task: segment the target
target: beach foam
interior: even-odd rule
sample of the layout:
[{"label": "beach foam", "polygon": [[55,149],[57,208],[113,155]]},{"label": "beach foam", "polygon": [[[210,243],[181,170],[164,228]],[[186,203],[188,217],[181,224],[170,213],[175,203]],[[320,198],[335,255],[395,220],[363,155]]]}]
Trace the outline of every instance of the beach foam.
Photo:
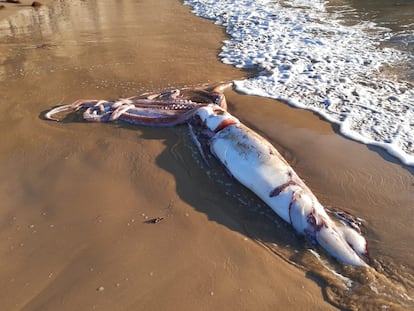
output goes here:
[{"label": "beach foam", "polygon": [[246,0],[221,0],[209,1],[185,0],[184,3],[191,6],[195,14],[210,19],[225,27],[230,39],[225,41],[220,56],[223,62],[241,68],[258,70],[260,74],[245,80],[235,81],[236,89],[247,94],[273,98],[284,101],[296,107],[315,111],[331,122],[338,124],[342,134],[365,144],[380,146],[407,165],[414,165],[414,91],[412,83],[402,81],[397,69],[408,63],[410,57],[409,53],[380,45],[392,37],[388,29],[377,26],[370,22],[345,23],[342,13],[338,10],[333,13],[327,10],[325,1],[294,0],[290,1]]}]

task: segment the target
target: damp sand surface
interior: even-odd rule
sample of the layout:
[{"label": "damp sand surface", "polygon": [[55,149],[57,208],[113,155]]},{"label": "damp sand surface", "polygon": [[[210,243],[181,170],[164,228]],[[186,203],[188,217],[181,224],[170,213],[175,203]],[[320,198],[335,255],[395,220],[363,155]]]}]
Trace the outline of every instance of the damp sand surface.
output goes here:
[{"label": "damp sand surface", "polygon": [[[137,127],[119,124],[90,124],[75,119],[62,123],[45,122],[42,118],[44,111],[52,106],[82,98],[111,99],[179,87],[208,86],[246,77],[251,74],[220,63],[217,56],[224,34],[221,28],[195,16],[180,1],[128,1],[112,3],[81,1],[50,1],[35,11],[29,6],[13,7],[9,3],[0,15],[0,63],[0,261],[0,300],[5,310],[71,310],[75,309],[128,310],[273,310],[279,306],[291,310],[333,310],[342,303],[339,298],[333,304],[324,279],[287,261],[269,246],[291,243],[299,255],[307,252],[287,225],[273,232],[273,219],[266,218],[267,211],[242,204],[246,190],[229,179],[208,170],[197,155],[186,128],[160,129]],[[238,94],[228,89],[229,111],[273,142],[324,203],[339,206],[365,219],[371,254],[380,261],[407,268],[409,280],[413,261],[413,173],[378,149],[371,149],[341,137],[330,125],[311,113],[294,109],[276,101]],[[273,233],[287,235],[285,241],[275,237]],[[151,223],[157,217],[163,218],[160,222]]]}]

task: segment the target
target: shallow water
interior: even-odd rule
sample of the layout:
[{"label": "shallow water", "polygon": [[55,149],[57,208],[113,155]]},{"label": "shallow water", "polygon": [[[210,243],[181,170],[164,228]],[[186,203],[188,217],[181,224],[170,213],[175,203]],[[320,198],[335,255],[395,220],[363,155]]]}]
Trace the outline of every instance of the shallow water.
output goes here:
[{"label": "shallow water", "polygon": [[[282,100],[296,107],[315,111],[331,122],[338,125],[342,134],[366,144],[380,146],[407,165],[414,165],[414,128],[413,83],[408,81],[412,74],[413,53],[412,46],[414,26],[402,17],[400,26],[405,30],[394,27],[395,31],[384,27],[389,25],[391,18],[384,18],[382,23],[369,15],[354,9],[347,1],[311,1],[303,0],[281,1],[233,1],[229,0],[215,1],[188,1],[184,2],[191,6],[195,14],[213,20],[218,24],[223,25],[230,37],[224,44],[220,56],[223,62],[241,68],[250,68],[259,71],[257,75],[248,79],[237,81],[237,89],[245,93]],[[413,2],[406,2],[400,13],[413,10]],[[369,12],[375,14],[368,5],[359,4]],[[385,14],[381,7],[375,7],[379,12]]]},{"label": "shallow water", "polygon": [[[365,219],[371,254],[378,269],[385,269],[384,275],[406,290],[378,288],[386,285],[377,274],[365,273],[366,278],[381,279],[364,283],[359,291],[340,291],[341,283],[328,271],[321,273],[321,263],[291,231],[253,197],[231,181],[219,170],[207,170],[194,153],[185,129],[158,130],[76,122],[58,124],[41,120],[42,112],[54,105],[71,102],[79,98],[100,98],[111,99],[143,92],[193,85],[216,84],[223,80],[243,79],[247,73],[216,62],[221,39],[196,28],[186,27],[186,20],[176,20],[174,10],[157,18],[171,20],[171,28],[159,30],[155,23],[153,31],[143,33],[140,24],[152,21],[138,1],[122,1],[115,4],[90,1],[75,3],[56,1],[53,6],[35,11],[26,9],[0,24],[0,122],[1,156],[0,195],[2,199],[1,224],[6,244],[2,245],[1,256],[22,260],[42,260],[34,246],[50,251],[60,245],[53,240],[54,230],[50,219],[61,220],[60,233],[69,232],[78,239],[68,239],[65,249],[55,256],[63,257],[84,251],[75,241],[83,240],[75,228],[100,223],[101,218],[110,217],[122,219],[130,212],[119,208],[119,196],[125,199],[130,210],[137,195],[135,179],[148,173],[145,164],[154,162],[154,153],[146,152],[141,141],[153,141],[157,152],[166,152],[154,142],[166,139],[169,152],[187,172],[186,176],[202,180],[204,169],[214,186],[208,185],[188,198],[183,181],[177,177],[177,195],[195,207],[199,199],[215,201],[217,187],[235,203],[225,208],[235,220],[223,221],[223,216],[211,215],[208,209],[202,210],[210,219],[226,225],[234,221],[246,229],[244,233],[258,241],[271,251],[302,267],[328,284],[327,297],[338,306],[360,306],[365,302],[361,299],[362,293],[374,301],[370,306],[374,307],[394,299],[396,304],[413,303],[405,297],[393,298],[407,291],[412,297],[414,250],[412,224],[414,220],[413,201],[414,171],[396,162],[378,149],[369,150],[363,145],[338,137],[328,123],[322,122],[311,113],[297,110],[272,100],[261,100],[229,92],[228,97],[235,114],[275,143],[324,203],[340,206]],[[24,281],[4,278],[2,287],[18,290],[22,287],[20,295],[32,295]],[[149,178],[143,189],[150,197],[161,197],[158,190],[170,185],[156,184]],[[155,178],[176,170],[175,165],[156,159],[161,171]],[[101,211],[100,217],[87,210],[92,201]],[[355,271],[343,269],[342,274],[356,279]],[[179,23],[187,31],[177,34],[174,24]],[[380,299],[373,294],[370,285],[381,292]],[[161,198],[165,206],[169,204],[168,198]],[[170,143],[175,136],[177,143]]]},{"label": "shallow water", "polygon": [[[382,44],[402,51],[408,54],[411,60],[404,65],[400,70],[399,75],[407,81],[414,82],[414,12],[414,2],[410,0],[385,0],[380,1],[366,0],[362,1],[343,1],[343,4],[350,4],[350,9],[348,13],[344,15],[347,20],[368,21],[374,22],[376,26],[384,27],[390,30],[390,35]],[[335,4],[329,10],[335,10]]]}]

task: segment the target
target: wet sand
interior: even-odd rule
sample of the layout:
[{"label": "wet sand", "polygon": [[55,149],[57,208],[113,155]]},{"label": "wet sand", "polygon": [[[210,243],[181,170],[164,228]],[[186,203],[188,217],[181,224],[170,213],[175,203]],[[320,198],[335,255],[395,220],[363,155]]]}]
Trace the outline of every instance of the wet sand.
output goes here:
[{"label": "wet sand", "polygon": [[[37,10],[42,6],[50,6],[50,4],[54,1],[52,0],[33,1],[27,0],[23,0],[19,2],[21,3],[11,3],[6,1],[8,0],[1,0],[0,3],[0,20],[4,20],[10,17],[23,10]],[[35,2],[40,3],[40,7],[39,5],[31,5]]]},{"label": "wet sand", "polygon": [[[323,282],[311,274],[288,263],[258,242],[274,243],[270,221],[248,211],[207,174],[203,165],[196,157],[186,128],[158,129],[109,124],[89,124],[77,121],[62,123],[45,122],[41,112],[59,103],[69,103],[79,98],[114,98],[177,87],[211,85],[242,78],[250,74],[222,64],[216,57],[225,36],[222,29],[208,21],[196,17],[178,1],[127,0],[114,3],[54,1],[34,12],[19,11],[0,20],[0,92],[2,96],[0,108],[1,147],[0,152],[0,221],[0,280],[2,308],[6,310],[213,310],[275,310],[335,310],[327,301]],[[388,258],[398,264],[409,265],[413,260],[412,202],[413,172],[390,159],[382,152],[345,139],[335,133],[331,125],[309,112],[297,110],[271,100],[241,95],[228,89],[229,110],[244,122],[275,143],[324,204],[339,206],[367,220],[371,254],[378,258]],[[165,218],[157,224],[146,223],[157,216]],[[296,239],[291,231],[282,228],[290,239]],[[234,191],[246,191],[236,185]]]}]

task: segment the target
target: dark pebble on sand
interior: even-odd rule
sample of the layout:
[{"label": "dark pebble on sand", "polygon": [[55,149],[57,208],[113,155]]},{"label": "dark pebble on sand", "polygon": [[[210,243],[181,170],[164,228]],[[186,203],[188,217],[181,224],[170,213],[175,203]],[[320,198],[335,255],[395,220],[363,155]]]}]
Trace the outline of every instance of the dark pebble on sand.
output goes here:
[{"label": "dark pebble on sand", "polygon": [[0,5],[0,10],[5,8],[5,5],[1,4]]},{"label": "dark pebble on sand", "polygon": [[154,224],[158,223],[163,220],[164,220],[164,217],[159,217],[155,218],[145,221],[145,223],[150,224]]},{"label": "dark pebble on sand", "polygon": [[36,1],[34,1],[31,5],[31,6],[36,8],[42,6],[42,4],[40,2]]}]

